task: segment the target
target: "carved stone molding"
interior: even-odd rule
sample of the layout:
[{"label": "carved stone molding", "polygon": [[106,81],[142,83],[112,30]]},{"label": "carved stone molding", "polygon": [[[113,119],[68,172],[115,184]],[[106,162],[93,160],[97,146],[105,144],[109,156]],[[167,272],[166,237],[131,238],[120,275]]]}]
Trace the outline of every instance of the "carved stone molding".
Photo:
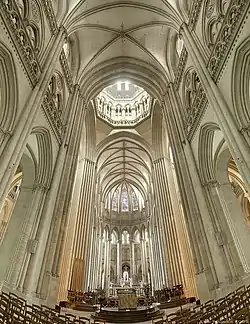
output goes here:
[{"label": "carved stone molding", "polygon": [[69,92],[72,93],[74,87],[72,74],[69,67],[67,59],[65,55],[64,51],[63,49],[60,55],[60,61],[62,68],[63,72],[67,85]]},{"label": "carved stone molding", "polygon": [[50,29],[50,30],[53,35],[57,33],[58,29],[58,27],[56,19],[52,5],[52,4],[51,0],[43,0],[44,5],[44,9],[46,16]]},{"label": "carved stone molding", "polygon": [[194,29],[198,20],[199,16],[202,6],[203,0],[193,0],[192,5],[190,12],[188,25],[190,26],[191,30]]},{"label": "carved stone molding", "polygon": [[30,81],[33,86],[37,83],[41,71],[39,63],[37,59],[35,51],[30,40],[25,26],[23,21],[21,17],[17,6],[14,0],[7,0],[3,1],[0,1],[0,14],[9,33],[10,37],[11,37],[19,55]]},{"label": "carved stone molding", "polygon": [[46,91],[42,105],[43,110],[50,125],[59,143],[61,144],[64,129],[63,126],[61,119],[61,115],[56,106],[49,90],[47,91]]},{"label": "carved stone molding", "polygon": [[197,96],[197,97],[192,108],[193,112],[193,116],[187,122],[186,127],[185,127],[188,140],[191,141],[201,121],[201,119],[205,112],[206,107],[208,103],[208,101],[206,95],[204,92]]},{"label": "carved stone molding", "polygon": [[[211,75],[214,81],[218,82],[219,77],[224,66],[227,58],[239,31],[242,23],[249,8],[250,4],[249,0],[232,0],[225,16],[219,33],[214,47],[213,48],[208,63],[208,68]],[[195,107],[193,107],[195,113],[193,117],[189,120],[187,120],[186,128],[186,132],[189,140],[192,139],[200,123],[201,119],[205,112],[207,105],[207,99],[205,95],[199,100],[199,104],[194,103]]]},{"label": "carved stone molding", "polygon": [[186,49],[184,47],[181,53],[177,69],[176,76],[175,74],[174,87],[177,92],[180,86],[181,81],[183,77],[183,74],[185,69],[188,56],[188,53]]},{"label": "carved stone molding", "polygon": [[[185,68],[188,56],[188,52],[187,51],[184,47],[181,53],[176,73],[175,74],[174,87],[176,91],[178,90],[183,77],[183,75]],[[188,24],[191,30],[195,28],[202,6],[202,0],[193,0],[191,9],[190,11],[189,20]]]},{"label": "carved stone molding", "polygon": [[212,50],[208,63],[208,68],[212,77],[215,82],[217,82],[221,71],[227,58],[236,36],[247,11],[250,5],[249,0],[232,0],[222,24],[220,31],[217,38],[216,43]]}]

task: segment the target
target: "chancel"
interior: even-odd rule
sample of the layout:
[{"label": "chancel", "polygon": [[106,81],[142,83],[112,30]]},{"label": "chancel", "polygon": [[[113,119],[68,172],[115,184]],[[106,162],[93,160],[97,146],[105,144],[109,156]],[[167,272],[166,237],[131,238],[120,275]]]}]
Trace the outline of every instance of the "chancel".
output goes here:
[{"label": "chancel", "polygon": [[0,0],[0,323],[68,323],[206,323],[250,323],[250,317],[250,85],[250,0]]}]

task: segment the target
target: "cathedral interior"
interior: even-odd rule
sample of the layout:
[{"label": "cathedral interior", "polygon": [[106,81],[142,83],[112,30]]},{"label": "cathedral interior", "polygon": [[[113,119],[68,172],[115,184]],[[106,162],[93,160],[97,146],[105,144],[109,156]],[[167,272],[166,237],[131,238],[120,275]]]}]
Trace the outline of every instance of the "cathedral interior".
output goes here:
[{"label": "cathedral interior", "polygon": [[[250,38],[250,0],[0,0],[0,323],[78,323],[86,323],[80,319],[71,319],[64,315],[48,315],[47,319],[34,320],[25,307],[32,307],[32,314],[44,314],[57,307],[72,309],[78,304],[85,305],[85,316],[97,304],[115,307],[123,297],[129,302],[140,300],[141,307],[178,302],[185,300],[185,304],[209,305],[214,308],[191,309],[183,322],[163,317],[158,323],[190,323],[215,323],[215,317],[209,322],[192,320],[196,313],[225,318],[231,323],[249,323],[250,317]],[[221,302],[227,305],[227,315],[218,311]]]}]

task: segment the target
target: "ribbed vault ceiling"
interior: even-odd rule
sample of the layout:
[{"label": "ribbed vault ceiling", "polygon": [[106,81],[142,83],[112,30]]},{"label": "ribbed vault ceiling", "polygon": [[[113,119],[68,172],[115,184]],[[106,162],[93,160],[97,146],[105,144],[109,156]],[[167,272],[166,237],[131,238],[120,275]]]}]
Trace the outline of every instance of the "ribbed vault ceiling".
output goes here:
[{"label": "ribbed vault ceiling", "polygon": [[149,186],[151,169],[151,159],[147,152],[140,144],[123,139],[107,146],[100,156],[98,162],[98,174],[100,178],[101,187],[103,195],[103,200],[110,191],[114,191],[120,183],[125,182],[132,186],[136,187],[141,193],[146,201],[146,198]]},{"label": "ribbed vault ceiling", "polygon": [[68,14],[65,19],[64,23],[70,35],[75,37],[78,41],[78,48],[75,55],[78,55],[79,72],[78,77],[82,78],[90,71],[96,67],[110,60],[120,58],[124,58],[124,67],[132,59],[157,68],[164,75],[169,75],[166,60],[166,52],[168,47],[167,40],[170,27],[178,31],[181,24],[181,19],[178,11],[174,9],[178,0],[146,0],[128,1],[106,0],[83,0],[81,1],[69,1]]}]

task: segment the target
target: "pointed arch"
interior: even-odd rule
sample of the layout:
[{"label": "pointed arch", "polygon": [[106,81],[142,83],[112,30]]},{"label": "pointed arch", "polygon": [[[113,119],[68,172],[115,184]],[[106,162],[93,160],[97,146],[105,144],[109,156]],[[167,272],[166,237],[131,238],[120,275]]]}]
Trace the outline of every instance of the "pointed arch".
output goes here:
[{"label": "pointed arch", "polygon": [[202,126],[200,131],[198,149],[198,156],[200,173],[203,183],[205,183],[213,181],[216,179],[215,172],[215,168],[213,156],[213,147],[214,135],[215,131],[216,131],[220,130],[219,126],[215,123],[207,123]]},{"label": "pointed arch", "polygon": [[15,124],[16,115],[17,111],[17,79],[15,66],[12,55],[8,48],[4,44],[0,42],[0,132],[7,133],[11,133]]},{"label": "pointed arch", "polygon": [[250,99],[250,92],[249,88],[250,80],[250,37],[247,37],[237,48],[235,56],[233,65],[232,78],[232,95],[234,111],[238,125],[239,125],[240,130],[245,130],[249,129],[250,121],[249,103]]},{"label": "pointed arch", "polygon": [[31,134],[34,134],[36,136],[38,148],[38,168],[36,176],[36,183],[39,184],[43,185],[45,188],[49,188],[52,177],[53,167],[53,159],[52,146],[51,137],[49,132],[46,128],[42,127],[36,127],[32,130]]}]

